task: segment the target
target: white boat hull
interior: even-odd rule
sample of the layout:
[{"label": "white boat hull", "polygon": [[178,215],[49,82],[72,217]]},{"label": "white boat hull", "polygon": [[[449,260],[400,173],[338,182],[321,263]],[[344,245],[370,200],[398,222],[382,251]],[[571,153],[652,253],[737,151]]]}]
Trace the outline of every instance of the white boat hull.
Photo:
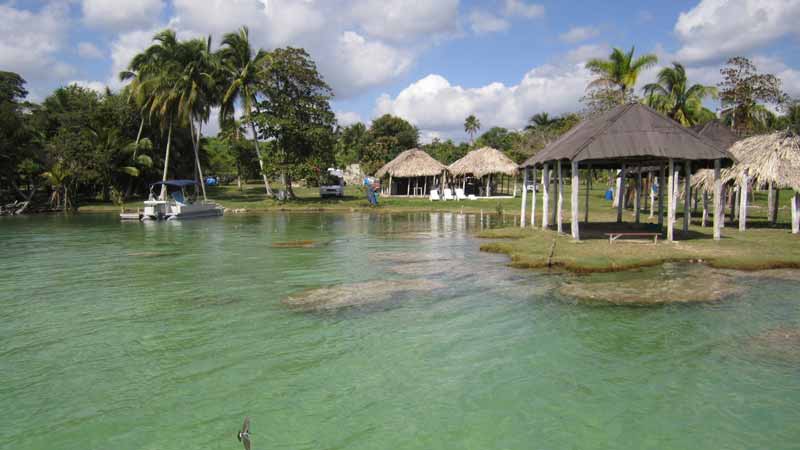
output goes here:
[{"label": "white boat hull", "polygon": [[145,207],[140,220],[180,220],[207,217],[215,217],[223,215],[224,209],[218,204],[211,202],[202,202],[190,204],[186,204],[156,200],[145,201]]}]

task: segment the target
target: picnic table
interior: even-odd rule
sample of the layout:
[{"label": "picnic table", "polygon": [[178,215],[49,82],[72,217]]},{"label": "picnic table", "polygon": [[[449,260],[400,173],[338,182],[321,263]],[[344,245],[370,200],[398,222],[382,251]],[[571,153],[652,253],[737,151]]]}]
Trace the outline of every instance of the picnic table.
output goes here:
[{"label": "picnic table", "polygon": [[644,237],[653,238],[653,244],[657,243],[658,238],[661,233],[653,232],[615,232],[613,233],[605,233],[605,235],[609,237],[609,243],[611,244],[618,239],[622,237]]}]

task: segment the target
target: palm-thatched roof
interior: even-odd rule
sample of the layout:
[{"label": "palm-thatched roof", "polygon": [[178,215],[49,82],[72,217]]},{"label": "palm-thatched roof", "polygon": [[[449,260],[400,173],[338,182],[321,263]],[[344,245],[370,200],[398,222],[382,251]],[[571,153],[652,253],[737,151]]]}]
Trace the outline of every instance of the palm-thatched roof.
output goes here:
[{"label": "palm-thatched roof", "polygon": [[701,137],[693,131],[639,103],[633,103],[616,107],[594,118],[583,121],[525,162],[522,167],[531,166],[559,160],[591,163],[595,167],[617,167],[622,163],[632,163],[645,165],[662,162],[667,159],[692,161],[694,167],[708,166],[719,158],[724,166],[732,165],[733,159],[729,153]]},{"label": "palm-thatched roof", "polygon": [[788,131],[781,131],[769,134],[756,136],[739,141],[731,147],[731,151],[736,155],[738,162],[732,167],[724,171],[722,177],[724,181],[738,180],[746,170],[754,183],[761,184],[773,183],[778,188],[789,188],[800,191],[800,136]]},{"label": "palm-thatched roof", "polygon": [[489,174],[499,173],[511,176],[517,174],[518,170],[517,164],[502,152],[496,149],[489,147],[481,147],[483,148],[471,151],[448,167],[449,172],[455,176],[470,174],[478,178],[482,177]]},{"label": "palm-thatched roof", "polygon": [[[732,145],[729,150],[737,159],[737,163],[730,168],[722,171],[721,178],[724,183],[739,180],[746,169],[750,178],[756,184],[774,183],[777,188],[790,188],[800,191],[800,137],[790,131],[780,131],[774,133],[755,136],[741,140]],[[703,190],[713,191],[713,170],[703,170],[693,180],[693,185]]]},{"label": "palm-thatched roof", "polygon": [[386,164],[377,171],[375,175],[379,178],[390,175],[396,178],[431,176],[436,176],[441,174],[447,167],[422,150],[414,148],[405,151],[401,153],[391,161]]}]

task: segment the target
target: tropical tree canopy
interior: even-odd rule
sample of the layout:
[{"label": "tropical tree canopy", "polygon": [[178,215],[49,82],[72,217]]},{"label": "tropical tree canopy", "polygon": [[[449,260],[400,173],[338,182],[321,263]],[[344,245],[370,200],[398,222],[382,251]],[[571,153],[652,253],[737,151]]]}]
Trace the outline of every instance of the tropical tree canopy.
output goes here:
[{"label": "tropical tree canopy", "polygon": [[645,96],[644,100],[646,104],[680,123],[685,126],[691,126],[697,124],[705,117],[702,101],[707,97],[717,98],[717,91],[715,87],[698,84],[689,85],[685,69],[681,63],[673,63],[672,67],[664,67],[658,74],[657,83],[646,84],[643,89]]},{"label": "tropical tree canopy", "polygon": [[608,109],[611,107],[633,101],[633,90],[642,71],[655,65],[658,61],[657,55],[650,54],[634,57],[635,47],[632,47],[627,53],[618,48],[614,48],[608,59],[590,59],[585,66],[596,76],[587,87],[590,95],[586,98],[601,102],[596,107]]}]

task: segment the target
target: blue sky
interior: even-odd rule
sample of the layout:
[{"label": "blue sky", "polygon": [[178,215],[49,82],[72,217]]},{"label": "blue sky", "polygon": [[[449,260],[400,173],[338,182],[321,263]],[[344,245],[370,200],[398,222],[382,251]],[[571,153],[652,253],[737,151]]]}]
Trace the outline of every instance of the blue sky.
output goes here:
[{"label": "blue sky", "polygon": [[[406,0],[55,0],[0,1],[0,69],[19,72],[27,79],[33,100],[41,100],[56,86],[73,82],[99,89],[106,85],[118,90],[120,84],[113,75],[126,66],[131,56],[145,47],[155,31],[172,26],[182,38],[210,34],[218,41],[220,34],[248,24],[254,43],[265,48],[290,45],[308,48],[337,95],[333,105],[341,122],[367,121],[382,113],[398,114],[420,127],[424,141],[438,136],[464,140],[463,117],[476,113],[485,128],[496,125],[519,129],[534,112],[563,113],[580,109],[580,99],[590,76],[582,65],[589,58],[607,55],[611,47],[636,47],[638,51],[658,54],[661,66],[675,60],[686,64],[691,81],[716,85],[720,66],[730,55],[750,56],[760,69],[780,76],[789,94],[800,97],[800,61],[797,56],[800,0],[725,0],[633,2],[627,1],[439,0],[434,2]],[[653,80],[658,68],[653,68],[641,76],[640,85]]]}]

